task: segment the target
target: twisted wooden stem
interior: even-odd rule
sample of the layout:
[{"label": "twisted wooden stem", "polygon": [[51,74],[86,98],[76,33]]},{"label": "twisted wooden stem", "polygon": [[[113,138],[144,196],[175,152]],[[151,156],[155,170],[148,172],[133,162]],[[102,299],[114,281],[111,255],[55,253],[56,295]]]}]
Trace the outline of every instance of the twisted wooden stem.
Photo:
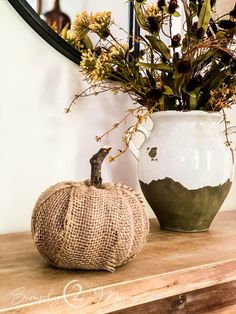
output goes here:
[{"label": "twisted wooden stem", "polygon": [[91,168],[91,176],[90,183],[97,188],[101,188],[102,184],[102,180],[101,171],[102,164],[104,160],[108,154],[111,149],[111,147],[109,146],[105,146],[99,150],[96,154],[94,154],[90,160]]}]

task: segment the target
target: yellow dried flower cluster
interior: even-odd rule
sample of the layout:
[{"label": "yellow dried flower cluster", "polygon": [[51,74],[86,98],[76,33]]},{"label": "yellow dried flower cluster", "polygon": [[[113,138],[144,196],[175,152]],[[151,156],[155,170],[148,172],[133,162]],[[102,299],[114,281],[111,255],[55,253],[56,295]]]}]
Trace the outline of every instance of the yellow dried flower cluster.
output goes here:
[{"label": "yellow dried flower cluster", "polygon": [[80,64],[81,71],[83,72],[86,77],[86,79],[89,79],[94,82],[98,82],[108,77],[110,73],[111,69],[111,64],[109,61],[108,55],[104,53],[102,53],[97,58],[96,54],[89,49],[89,50],[83,53],[82,56],[82,60]]},{"label": "yellow dried flower cluster", "polygon": [[160,10],[156,4],[147,4],[144,11],[144,18],[146,19],[151,17],[154,18],[158,18],[162,16],[163,12],[161,11]]},{"label": "yellow dried flower cluster", "polygon": [[236,103],[236,86],[228,86],[224,83],[222,83],[220,87],[217,89],[211,90],[210,93],[210,98],[209,103],[213,111],[214,110],[218,110],[226,108],[231,106],[230,105],[229,96],[231,96],[231,101],[232,103]]},{"label": "yellow dried flower cluster", "polygon": [[99,12],[93,15],[87,15],[89,14],[85,11],[78,15],[77,15],[72,27],[73,32],[75,33],[76,37],[80,38],[82,37],[90,31],[95,33],[101,37],[102,38],[106,38],[109,34],[109,28],[111,24],[111,12],[109,11]]},{"label": "yellow dried flower cluster", "polygon": [[118,44],[111,46],[109,49],[108,54],[109,58],[114,59],[124,60],[125,56],[126,53],[128,49],[128,45],[126,44]]},{"label": "yellow dried flower cluster", "polygon": [[82,59],[80,64],[80,68],[82,72],[86,75],[86,78],[90,76],[90,74],[94,69],[96,65],[96,58],[95,53],[93,53],[89,48],[88,50],[82,53]]},{"label": "yellow dried flower cluster", "polygon": [[81,41],[77,38],[74,32],[69,29],[70,30],[67,30],[61,34],[62,38],[65,40],[71,45],[77,49],[80,50],[82,47],[83,46]]},{"label": "yellow dried flower cluster", "polygon": [[86,11],[85,11],[80,14],[77,15],[74,22],[72,26],[72,30],[76,37],[80,38],[82,37],[89,32],[90,28],[89,27],[90,21],[90,17]]},{"label": "yellow dried flower cluster", "polygon": [[69,29],[70,30],[67,30],[66,34],[68,42],[69,41],[73,41],[77,39],[75,33]]},{"label": "yellow dried flower cluster", "polygon": [[108,49],[103,49],[97,54],[89,49],[82,54],[82,60],[80,64],[80,68],[87,78],[94,82],[100,82],[110,76],[112,69],[116,64],[124,60],[126,52],[129,47],[125,44],[117,44],[112,46]]},{"label": "yellow dried flower cluster", "polygon": [[109,28],[111,24],[111,12],[109,11],[105,11],[103,12],[99,12],[91,16],[89,27],[91,31],[99,35],[100,37],[105,38],[109,35]]},{"label": "yellow dried flower cluster", "polygon": [[92,78],[94,82],[102,81],[104,79],[108,78],[111,72],[112,65],[109,61],[109,58],[107,54],[101,54],[97,60],[95,68],[92,74],[93,74],[93,76]]}]

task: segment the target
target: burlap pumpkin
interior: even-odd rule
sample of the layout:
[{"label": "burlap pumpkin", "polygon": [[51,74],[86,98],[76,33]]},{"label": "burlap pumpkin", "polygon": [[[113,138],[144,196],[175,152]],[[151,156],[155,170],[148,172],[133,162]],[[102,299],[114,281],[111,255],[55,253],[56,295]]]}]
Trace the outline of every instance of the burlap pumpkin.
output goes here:
[{"label": "burlap pumpkin", "polygon": [[113,272],[117,267],[128,261],[138,253],[142,247],[146,239],[149,228],[148,219],[146,215],[144,206],[140,196],[135,193],[133,189],[121,184],[104,184],[99,188],[92,185],[90,180],[83,182],[61,182],[51,187],[41,194],[34,208],[32,218],[32,233],[34,241],[40,253],[48,262],[57,267],[69,269],[91,269],[98,270],[105,269]]}]

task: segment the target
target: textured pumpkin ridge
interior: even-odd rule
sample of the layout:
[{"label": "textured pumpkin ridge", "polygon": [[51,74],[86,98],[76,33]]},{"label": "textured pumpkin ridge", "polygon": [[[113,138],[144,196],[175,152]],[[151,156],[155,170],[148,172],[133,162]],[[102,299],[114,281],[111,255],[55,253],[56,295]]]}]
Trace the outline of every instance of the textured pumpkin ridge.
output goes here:
[{"label": "textured pumpkin ridge", "polygon": [[[105,261],[104,265],[104,269],[110,272],[114,273],[117,267],[118,267],[117,262],[117,249],[119,241],[118,235],[119,229],[119,224],[117,227],[116,225],[115,243],[113,252],[111,252],[106,256],[108,257],[107,261]],[[105,188],[109,189],[108,190],[113,188],[113,186],[111,184],[107,183],[106,185],[105,183]],[[116,218],[119,216],[119,213],[116,212]],[[117,219],[119,221],[120,223],[120,219]]]},{"label": "textured pumpkin ridge", "polygon": [[[142,211],[138,211],[142,213],[142,220],[145,226],[145,231],[143,232],[143,236],[145,237],[142,242],[143,245],[147,240],[147,236],[149,232],[149,221],[146,214],[144,201],[139,193],[135,193],[137,192],[132,188],[124,184],[118,183],[117,182],[116,186],[121,188],[121,191],[127,191],[128,193],[126,196],[128,195],[132,199],[137,198],[140,204],[136,204],[141,207]],[[126,260],[122,263],[126,263],[128,262],[132,259],[139,253],[142,248],[136,249],[135,244],[135,240],[130,250],[129,255],[128,253]],[[135,211],[133,209],[133,216],[134,216]],[[134,221],[135,217],[133,217],[133,218]],[[138,203],[136,199],[136,203]],[[135,235],[134,238],[136,238]]]},{"label": "textured pumpkin ridge", "polygon": [[55,262],[58,267],[61,263],[61,253],[63,248],[63,244],[65,245],[67,238],[65,240],[65,238],[67,231],[67,226],[70,220],[68,216],[70,216],[72,208],[71,209],[70,205],[72,198],[73,191],[77,187],[73,185],[74,186],[70,187],[70,193],[68,205],[68,209],[69,209],[66,214],[65,217],[64,223],[64,227],[60,234],[62,240],[60,244],[59,248],[56,255],[55,256]]},{"label": "textured pumpkin ridge", "polygon": [[[73,264],[74,262],[74,257],[72,262],[71,258],[69,261],[64,261],[66,260],[66,256],[68,249],[69,242],[70,244],[71,233],[75,233],[70,228],[71,223],[73,227],[74,212],[73,214],[74,209],[75,210],[73,205],[74,201],[73,197],[77,191],[77,187],[73,186],[70,191],[70,201],[68,205],[68,211],[66,217],[66,223],[65,227],[64,240],[61,245],[60,250],[58,253],[58,265],[63,268],[67,267],[70,268],[74,268],[71,266],[67,264]],[[79,215],[83,217],[83,213],[80,212]],[[81,196],[82,195],[84,191],[80,191]],[[78,255],[81,255],[81,251],[80,254]]]},{"label": "textured pumpkin ridge", "polygon": [[[114,272],[118,266],[119,267],[123,262],[124,258],[125,257],[121,258],[121,255],[119,253],[121,249],[120,244],[119,238],[119,234],[121,230],[121,226],[123,215],[121,215],[120,209],[118,210],[115,209],[115,217],[116,225],[115,242],[114,249],[112,253],[110,255],[106,263],[107,270]],[[117,191],[117,186],[109,183],[104,185],[106,186],[106,188],[110,191],[113,196],[115,190],[116,193]],[[115,197],[120,201],[122,206],[123,205],[123,201],[119,192],[119,197]],[[123,206],[119,207],[122,208],[123,208]],[[121,259],[123,260],[121,262],[120,259]]]},{"label": "textured pumpkin ridge", "polygon": [[[141,206],[142,211],[139,211],[139,215],[141,212],[142,216],[142,227],[144,224],[145,228],[145,231],[144,228],[139,228],[136,233],[136,237],[134,234],[134,239],[139,239],[139,237],[137,237],[137,233],[138,235],[140,231],[141,230],[139,229],[143,230],[143,237],[141,237],[142,241],[141,242],[142,246],[140,246],[140,243],[135,243],[138,241],[134,241],[133,244],[133,245],[130,251],[131,253],[129,257],[127,258],[126,262],[128,262],[136,256],[141,250],[143,246],[147,240],[147,236],[149,232],[149,221],[146,214],[144,201],[143,200],[140,194],[135,191],[134,189],[123,184],[122,187],[123,187],[123,191],[127,191],[129,192],[128,194],[129,198],[131,195],[133,199],[135,197],[138,199],[139,203],[136,200],[137,206]],[[135,220],[135,215],[136,211],[134,209],[133,211],[133,220]],[[137,224],[135,224],[135,227],[137,227]],[[136,247],[137,245],[137,249]]]},{"label": "textured pumpkin ridge", "polygon": [[[70,181],[66,181],[66,182],[62,182],[52,185],[43,192],[40,195],[33,209],[31,220],[31,229],[32,235],[33,237],[35,232],[36,232],[35,228],[37,227],[36,220],[38,219],[36,219],[38,211],[40,210],[39,207],[40,207],[41,209],[45,202],[47,202],[50,197],[55,193],[71,188],[72,184],[77,183],[77,182]],[[65,186],[64,187],[64,183],[67,185]]]},{"label": "textured pumpkin ridge", "polygon": [[[116,250],[118,243],[118,235],[117,216],[117,212],[116,210],[112,210],[112,214],[115,215],[113,218],[114,223],[115,235],[113,235],[113,243],[109,252],[106,252],[106,254],[105,259],[103,256],[103,268],[111,272],[114,272],[116,268],[117,265],[116,260]],[[108,187],[106,183],[105,188],[109,187],[108,188],[108,192],[110,188],[111,189],[112,189],[112,185]],[[107,204],[108,207],[110,207],[110,204]],[[111,200],[110,201],[111,203]]]},{"label": "textured pumpkin ridge", "polygon": [[[144,234],[145,232],[144,238],[142,238],[142,244],[134,255],[130,257],[129,261],[135,257],[140,252],[144,245],[147,241],[150,227],[149,220],[146,214],[146,207],[142,196],[134,190],[133,190],[135,193],[135,195],[138,199],[142,207],[143,211],[141,211],[142,216],[145,229]],[[142,229],[144,229],[143,227]]]},{"label": "textured pumpkin ridge", "polygon": [[[37,203],[34,210],[33,214],[38,223],[38,225],[36,221],[36,226],[34,227],[36,232],[33,236],[34,241],[38,244],[38,248],[41,255],[48,261],[54,265],[57,265],[57,261],[55,261],[55,257],[57,254],[57,248],[61,246],[62,237],[58,236],[58,233],[55,237],[53,234],[54,240],[52,240],[52,233],[50,233],[47,237],[47,233],[42,235],[42,234],[41,230],[45,230],[45,225],[49,224],[48,219],[51,215],[50,210],[48,215],[46,215],[44,208],[46,206],[46,202],[49,200],[49,196],[48,198],[43,200],[42,204]],[[59,190],[53,188],[56,186],[52,186],[51,188],[54,189],[54,194],[65,192],[67,191],[68,187],[68,186]],[[42,245],[42,241],[39,239],[42,239],[42,236],[47,239],[47,245]],[[37,214],[40,218],[43,214],[43,221],[37,219]],[[44,192],[47,194],[51,191],[48,189]],[[69,201],[69,198],[67,195],[66,203],[70,202]],[[60,204],[60,208],[66,204],[62,203],[64,204]],[[55,223],[55,219],[54,217],[54,221]],[[62,219],[64,218],[63,216]]]},{"label": "textured pumpkin ridge", "polygon": [[117,235],[116,236],[116,242],[115,247],[113,252],[107,255],[108,259],[104,264],[104,269],[110,272],[115,272],[116,268],[118,267],[116,259],[116,250],[118,242]]},{"label": "textured pumpkin ridge", "polygon": [[[69,188],[75,183],[79,184],[78,183],[78,182],[71,181],[67,181],[65,182],[66,186],[65,187],[64,182],[61,182],[51,186],[45,190],[45,191],[41,193],[35,205],[36,208],[39,202],[40,204],[41,205],[49,199],[55,192],[63,190]],[[49,193],[50,191],[50,195]]]},{"label": "textured pumpkin ridge", "polygon": [[[134,230],[128,227],[130,232],[130,237],[129,241],[123,240],[121,236],[119,237],[118,238],[118,250],[117,255],[120,259],[117,259],[117,266],[119,266],[126,262],[130,253],[132,250],[132,245],[134,238]],[[122,207],[127,216],[126,227],[124,225],[123,228],[126,229],[130,222],[130,224],[131,228],[133,225],[133,217],[127,212],[127,208],[131,208],[131,204],[129,199],[124,198],[123,190],[127,188],[122,184],[117,184],[113,187],[119,192],[120,199],[122,200]],[[124,217],[119,217],[119,230],[121,230],[122,226],[125,223],[121,220]],[[123,246],[127,246],[127,242],[129,242],[129,247],[125,247]],[[121,250],[123,255],[121,258]],[[122,231],[120,235],[123,235]],[[120,216],[122,215],[119,211]]]}]

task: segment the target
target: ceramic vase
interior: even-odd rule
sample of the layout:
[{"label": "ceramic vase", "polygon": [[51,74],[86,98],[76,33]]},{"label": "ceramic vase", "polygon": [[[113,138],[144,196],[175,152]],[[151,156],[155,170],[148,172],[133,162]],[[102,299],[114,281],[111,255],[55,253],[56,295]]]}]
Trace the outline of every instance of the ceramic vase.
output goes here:
[{"label": "ceramic vase", "polygon": [[[232,183],[234,156],[232,148],[225,144],[226,140],[224,131],[220,125],[222,121],[222,113],[210,113],[202,111],[190,111],[186,112],[172,111],[166,111],[162,112],[157,112],[151,115],[153,122],[153,128],[151,132],[140,126],[139,131],[145,135],[146,139],[138,150],[133,141],[130,142],[130,148],[132,152],[138,160],[139,181],[143,194],[150,205],[159,221],[161,229],[185,232],[195,232],[206,231],[220,208],[229,192]],[[227,132],[236,132],[236,127],[230,127]]]}]

